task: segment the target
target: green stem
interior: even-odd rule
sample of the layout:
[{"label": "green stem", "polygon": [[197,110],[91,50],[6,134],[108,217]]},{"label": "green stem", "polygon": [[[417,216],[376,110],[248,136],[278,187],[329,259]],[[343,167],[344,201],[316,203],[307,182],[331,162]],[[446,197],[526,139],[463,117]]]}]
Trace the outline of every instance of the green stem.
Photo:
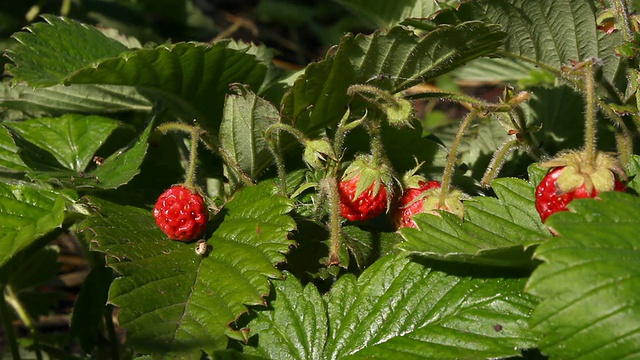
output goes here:
[{"label": "green stem", "polygon": [[330,264],[336,265],[340,263],[341,236],[340,203],[337,180],[334,176],[329,175],[322,180],[321,185],[322,190],[325,191],[328,196],[330,211],[329,227],[330,235],[330,249],[329,258]]},{"label": "green stem", "polygon": [[238,163],[226,152],[220,143],[219,139],[215,136],[207,135],[200,139],[207,149],[208,149],[221,158],[224,163],[225,164],[238,174],[244,186],[251,186],[255,184],[249,175],[245,173]]},{"label": "green stem", "polygon": [[270,139],[274,132],[285,131],[289,133],[298,141],[303,145],[308,141],[307,137],[305,136],[303,132],[289,125],[281,123],[274,123],[268,127],[264,134],[264,138]]},{"label": "green stem", "polygon": [[111,360],[119,360],[119,340],[115,328],[113,321],[113,312],[114,306],[109,304],[104,309],[104,314],[103,314],[111,346]]},{"label": "green stem", "polygon": [[455,166],[458,149],[462,138],[465,131],[469,125],[476,117],[480,110],[478,109],[473,109],[465,118],[462,122],[454,139],[449,153],[443,174],[441,185],[441,192],[438,201],[438,206],[441,208],[445,208],[446,199],[450,188]]},{"label": "green stem", "polygon": [[191,140],[189,156],[189,162],[185,181],[184,185],[187,189],[194,190],[195,186],[194,186],[197,163],[197,154],[199,141],[202,134],[204,134],[205,131],[196,126],[192,126],[181,123],[173,122],[160,125],[157,129],[163,133],[166,133],[170,131],[182,132],[188,134]]},{"label": "green stem", "polygon": [[275,161],[278,173],[282,195],[287,197],[286,174],[286,168],[283,157],[279,148],[279,139],[277,135],[281,131],[285,131],[292,135],[298,142],[305,146],[308,141],[307,137],[305,136],[303,132],[287,124],[279,123],[274,123],[268,127],[263,136],[264,136]]},{"label": "green stem", "polygon": [[274,161],[275,161],[279,178],[280,183],[280,187],[282,195],[286,197],[287,196],[286,173],[286,168],[284,160],[279,148],[278,147],[279,142],[277,138],[275,139],[271,139],[265,136],[269,149],[274,157]]},{"label": "green stem", "polygon": [[5,293],[6,297],[5,300],[13,309],[21,320],[29,330],[34,342],[34,351],[35,351],[37,360],[42,360],[42,355],[40,351],[35,323],[20,301],[10,285],[7,284],[5,287]]},{"label": "green stem", "polygon": [[361,84],[356,84],[350,86],[347,90],[347,95],[352,96],[356,94],[369,94],[374,96],[377,100],[382,99],[393,106],[400,106],[396,98],[391,94],[376,87],[371,85]]},{"label": "green stem", "polygon": [[594,165],[597,152],[597,146],[596,111],[596,96],[595,91],[594,66],[593,61],[587,61],[584,67],[585,94],[586,99],[585,118],[585,136],[584,141],[585,147],[584,149],[586,162],[591,165]]},{"label": "green stem", "polygon": [[2,320],[5,331],[7,337],[7,341],[10,347],[12,356],[14,360],[20,360],[20,354],[18,345],[15,334],[13,325],[11,321],[11,315],[9,310],[7,304],[5,297],[5,289],[6,285],[3,284],[1,288],[0,299],[0,317]]},{"label": "green stem", "polygon": [[382,133],[380,124],[375,118],[367,122],[367,129],[369,133],[371,140],[371,144],[372,164],[375,168],[388,163],[386,157],[384,150],[384,145],[382,141]]},{"label": "green stem", "polygon": [[504,143],[501,146],[495,153],[490,163],[485,172],[481,181],[481,185],[484,187],[489,187],[490,184],[497,175],[503,166],[507,156],[519,145],[519,141],[516,139],[508,140]]}]

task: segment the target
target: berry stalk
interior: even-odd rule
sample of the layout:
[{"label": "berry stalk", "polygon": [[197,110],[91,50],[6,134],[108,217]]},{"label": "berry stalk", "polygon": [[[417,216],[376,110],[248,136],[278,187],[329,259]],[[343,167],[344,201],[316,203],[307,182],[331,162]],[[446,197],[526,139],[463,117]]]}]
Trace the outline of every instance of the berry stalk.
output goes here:
[{"label": "berry stalk", "polygon": [[454,139],[449,153],[443,174],[441,185],[441,192],[438,199],[438,207],[445,208],[447,196],[450,187],[459,146],[463,135],[465,131],[471,123],[476,117],[480,111],[480,109],[474,108],[465,118],[462,122]]},{"label": "berry stalk", "polygon": [[596,112],[596,97],[595,93],[594,64],[592,60],[586,62],[584,69],[586,97],[585,120],[585,136],[584,140],[585,148],[584,150],[586,163],[591,166],[595,166],[595,160],[597,152],[597,143]]},{"label": "berry stalk", "polygon": [[342,242],[341,235],[340,203],[340,199],[338,189],[338,185],[335,176],[326,176],[321,182],[321,187],[328,197],[330,209],[329,215],[330,217],[329,221],[330,241],[329,263],[336,265],[340,263],[340,257],[339,255]]}]

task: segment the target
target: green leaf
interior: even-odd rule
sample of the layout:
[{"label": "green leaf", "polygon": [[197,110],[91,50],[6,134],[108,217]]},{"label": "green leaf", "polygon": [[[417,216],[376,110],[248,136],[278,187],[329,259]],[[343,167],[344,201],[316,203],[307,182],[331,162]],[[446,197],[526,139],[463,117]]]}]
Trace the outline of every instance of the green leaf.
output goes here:
[{"label": "green leaf", "polygon": [[599,1],[585,0],[542,0],[538,1],[516,0],[484,0],[463,2],[456,10],[447,10],[437,15],[434,21],[439,24],[453,24],[470,20],[481,20],[495,24],[500,24],[507,33],[504,55],[526,61],[542,68],[558,74],[563,65],[570,65],[570,60],[583,61],[593,57],[601,58],[604,62],[603,73],[608,81],[618,80],[620,85],[627,83],[623,78],[625,60],[615,54],[615,49],[622,41],[620,31],[609,34],[597,29],[596,14],[603,8]]},{"label": "green leaf", "polygon": [[6,51],[8,58],[13,61],[15,65],[8,65],[7,69],[14,77],[16,81],[24,81],[33,86],[47,86],[59,84],[70,74],[81,68],[95,64],[100,60],[116,56],[129,49],[119,42],[109,38],[93,27],[85,25],[73,20],[47,15],[43,15],[44,22],[35,23],[26,31],[18,32],[12,36],[21,44]]},{"label": "green leaf", "polygon": [[398,0],[394,1],[380,0],[338,0],[338,2],[353,11],[356,15],[360,15],[374,24],[381,28],[390,28],[398,24],[403,20],[407,18],[425,18],[440,9],[438,2],[433,0]]},{"label": "green leaf", "polygon": [[385,91],[396,93],[420,82],[446,73],[461,66],[472,59],[492,53],[501,45],[504,34],[495,27],[477,22],[470,22],[459,25],[439,27],[419,38],[408,30],[398,27],[393,28],[387,32],[380,31],[370,35],[346,36],[332,55],[325,60],[307,66],[305,73],[297,78],[293,86],[283,99],[282,104],[283,118],[288,119],[299,129],[307,133],[335,125],[340,121],[351,98],[346,95],[349,85],[366,83],[376,86]]},{"label": "green leaf", "polygon": [[[254,350],[257,354],[272,359],[299,359],[318,360],[323,359],[322,352],[326,342],[328,333],[327,325],[328,323],[326,306],[316,287],[310,284],[303,288],[299,281],[292,274],[286,274],[286,281],[274,281],[275,291],[275,300],[269,304],[273,311],[258,311],[258,316],[250,325],[251,333],[258,334],[260,346]],[[252,353],[251,348],[247,348],[248,352]]]},{"label": "green leaf", "polygon": [[255,89],[259,89],[265,78],[267,66],[253,55],[248,54],[249,49],[241,50],[230,48],[228,40],[212,44],[190,42],[171,45],[162,45],[153,49],[141,49],[134,52],[125,53],[116,58],[105,60],[97,66],[87,67],[72,74],[64,81],[73,84],[102,84],[135,86],[145,96],[151,100],[162,100],[179,112],[180,116],[188,120],[195,119],[208,130],[216,135],[220,125],[225,97],[229,91],[229,85],[233,83],[243,83]]},{"label": "green leaf", "polygon": [[247,311],[246,305],[260,305],[269,292],[269,279],[282,276],[274,265],[284,260],[284,254],[294,242],[287,239],[288,232],[294,230],[295,224],[287,214],[294,207],[289,199],[276,195],[277,187],[268,183],[243,189],[223,208],[224,220],[207,241],[211,250],[205,258],[195,253],[194,245],[169,240],[157,226],[150,211],[128,206],[121,206],[96,198],[89,198],[90,206],[98,211],[100,215],[91,217],[82,222],[80,226],[92,244],[93,249],[107,254],[108,262],[121,276],[114,281],[109,291],[109,301],[120,308],[119,323],[129,331],[129,339],[138,351],[160,354],[168,352],[187,353],[201,349],[208,351],[224,349],[227,341],[225,333],[238,338],[229,327],[240,314]]},{"label": "green leaf", "polygon": [[531,246],[538,243],[551,234],[541,222],[534,204],[534,187],[526,181],[510,178],[502,178],[494,181],[491,185],[499,198],[487,197],[476,197],[469,201],[464,202],[465,210],[464,221],[447,212],[440,212],[441,216],[429,214],[416,214],[413,218],[420,229],[402,228],[399,232],[407,242],[399,244],[399,248],[412,254],[417,254],[435,259],[501,266],[530,268],[534,265],[531,261]]},{"label": "green leaf", "polygon": [[7,124],[28,141],[49,152],[65,167],[76,172],[84,171],[98,149],[106,140],[109,135],[119,126],[117,121],[99,116],[88,116],[70,114],[57,118],[46,118],[32,119],[18,123]]},{"label": "green leaf", "polygon": [[0,107],[20,110],[29,114],[38,113],[58,114],[69,113],[83,113],[100,114],[127,111],[151,111],[151,103],[145,98],[133,87],[108,85],[91,85],[75,84],[70,86],[59,85],[43,88],[34,88],[24,85],[17,85],[8,97],[0,100]]},{"label": "green leaf", "polygon": [[553,357],[565,359],[610,359],[633,358],[640,352],[640,268],[640,244],[637,235],[640,230],[640,199],[632,195],[616,192],[599,194],[601,200],[589,199],[578,199],[570,203],[569,207],[572,211],[555,214],[547,220],[547,224],[559,234],[538,247],[535,253],[536,258],[545,262],[532,275],[527,285],[527,291],[544,299],[531,316],[532,329],[544,335],[540,348],[542,352]]},{"label": "green leaf", "polygon": [[279,113],[273,104],[257,96],[245,86],[239,85],[234,87],[236,94],[227,95],[220,131],[220,142],[223,148],[247,175],[254,178],[272,162],[273,156],[263,134],[270,125],[279,121]]},{"label": "green leaf", "polygon": [[47,24],[36,24],[27,32],[21,32],[13,35],[22,43],[7,55],[16,64],[8,68],[18,81],[25,81],[34,86],[47,86],[61,84],[115,85],[136,87],[137,91],[152,102],[163,101],[177,111],[179,116],[189,121],[196,119],[208,130],[215,134],[218,130],[224,102],[224,97],[229,91],[229,83],[243,83],[259,90],[265,79],[268,64],[266,52],[251,45],[245,45],[224,40],[213,44],[192,42],[131,50],[118,42],[107,37],[94,28],[75,21],[46,16]]},{"label": "green leaf", "polygon": [[0,218],[2,218],[0,225],[0,268],[4,265],[19,252],[23,250],[40,237],[61,226],[64,219],[65,209],[65,199],[58,193],[51,190],[39,189],[22,183],[14,184],[0,183]]},{"label": "green leaf", "polygon": [[117,188],[131,181],[140,171],[140,167],[145,157],[148,147],[148,139],[155,122],[155,116],[149,123],[144,131],[135,142],[131,144],[128,148],[119,151],[104,160],[104,164],[98,167],[95,171],[91,172],[90,177],[95,177],[97,181],[91,181],[93,186],[105,189],[112,189]]},{"label": "green leaf", "polygon": [[275,283],[277,297],[271,304],[273,311],[258,312],[257,318],[248,325],[257,335],[258,344],[255,350],[259,355],[285,359],[317,359],[400,358],[404,359],[493,358],[519,355],[522,349],[536,346],[538,338],[528,330],[528,315],[536,304],[534,298],[522,293],[523,279],[473,278],[453,276],[424,266],[401,256],[394,255],[380,259],[357,279],[351,273],[341,277],[324,299],[324,304],[320,303],[318,293],[312,284],[303,288],[294,277],[288,277],[284,283]]},{"label": "green leaf", "polygon": [[24,171],[28,170],[28,168],[21,159],[18,153],[19,149],[15,144],[10,132],[4,127],[0,127],[0,167],[16,171]]}]

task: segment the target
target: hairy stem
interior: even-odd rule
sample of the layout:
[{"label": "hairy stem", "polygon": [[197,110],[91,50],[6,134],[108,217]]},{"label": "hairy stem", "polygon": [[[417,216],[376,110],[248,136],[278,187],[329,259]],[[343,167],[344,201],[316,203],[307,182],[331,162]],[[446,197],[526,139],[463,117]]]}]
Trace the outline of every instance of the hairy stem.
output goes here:
[{"label": "hairy stem", "polygon": [[339,255],[342,242],[341,239],[340,201],[338,189],[338,184],[335,176],[328,175],[321,182],[321,188],[327,195],[329,201],[330,211],[329,227],[330,235],[330,249],[329,258],[330,264],[336,265],[340,263],[340,255]]},{"label": "hairy stem", "polygon": [[280,131],[285,131],[292,135],[294,138],[304,146],[308,140],[304,133],[290,125],[279,123],[274,123],[268,127],[263,136],[264,136],[275,161],[278,173],[282,195],[287,197],[286,176],[286,168],[283,157],[279,148],[279,137],[278,135]]},{"label": "hairy stem", "polygon": [[480,111],[479,109],[473,109],[465,118],[462,122],[454,139],[449,153],[447,159],[446,165],[443,174],[441,185],[441,192],[438,201],[438,206],[444,209],[447,196],[450,187],[456,161],[457,154],[460,143],[464,133],[470,124],[476,117]]},{"label": "hairy stem", "polygon": [[504,143],[501,146],[494,154],[494,155],[482,178],[481,183],[482,187],[489,187],[491,182],[492,182],[500,171],[505,162],[506,158],[511,152],[517,148],[519,144],[519,140],[514,139],[512,140],[508,140]]},{"label": "hairy stem", "polygon": [[243,170],[240,166],[222,147],[218,138],[214,136],[209,135],[202,138],[201,139],[205,147],[221,158],[223,162],[239,175],[240,179],[244,186],[250,186],[254,185],[253,179],[247,174]]},{"label": "hairy stem", "polygon": [[278,146],[279,141],[277,137],[274,139],[267,138],[267,143],[271,152],[274,157],[274,161],[275,161],[279,178],[280,184],[281,194],[286,197],[287,196],[286,175],[286,168],[283,157]]},{"label": "hairy stem", "polygon": [[584,149],[586,160],[588,164],[594,165],[597,152],[597,140],[596,117],[596,96],[595,91],[594,66],[593,61],[587,61],[584,68],[584,72],[586,105],[585,112],[585,128]]},{"label": "hairy stem", "polygon": [[378,167],[387,163],[387,161],[382,140],[382,135],[380,123],[375,119],[374,119],[367,122],[367,129],[369,133],[371,140],[371,144],[372,164],[374,167]]}]

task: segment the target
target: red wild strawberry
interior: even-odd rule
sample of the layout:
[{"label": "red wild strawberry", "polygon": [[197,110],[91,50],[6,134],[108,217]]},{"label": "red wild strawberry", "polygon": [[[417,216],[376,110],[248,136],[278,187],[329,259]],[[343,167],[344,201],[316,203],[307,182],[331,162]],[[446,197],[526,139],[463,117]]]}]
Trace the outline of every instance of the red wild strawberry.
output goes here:
[{"label": "red wild strawberry", "polygon": [[428,190],[441,188],[441,183],[437,181],[419,181],[419,187],[411,187],[405,190],[398,203],[398,210],[394,217],[394,221],[397,229],[404,227],[409,227],[418,228],[412,218],[414,214],[423,213],[424,211],[424,204],[427,197],[432,195]]},{"label": "red wild strawberry", "polygon": [[351,221],[365,221],[377,217],[387,210],[387,198],[388,194],[384,185],[379,186],[377,193],[374,196],[375,186],[377,184],[372,184],[363,192],[356,197],[357,188],[360,177],[356,176],[346,181],[339,182],[340,208],[342,216]]},{"label": "red wild strawberry", "polygon": [[551,215],[557,212],[567,210],[567,206],[574,198],[594,198],[603,191],[626,191],[626,187],[620,179],[626,179],[626,175],[616,159],[603,153],[598,153],[595,162],[595,166],[587,166],[584,157],[584,152],[565,154],[540,166],[552,167],[537,187],[535,194],[535,205],[543,223]]},{"label": "red wild strawberry", "polygon": [[405,190],[399,201],[397,211],[394,215],[394,222],[397,230],[403,227],[407,227],[418,228],[413,219],[414,215],[420,213],[430,213],[439,216],[438,210],[446,211],[454,214],[462,219],[464,214],[464,208],[461,200],[463,193],[458,190],[451,190],[445,198],[445,203],[441,206],[439,202],[441,191],[441,183],[437,181],[418,180],[418,187],[410,187]]},{"label": "red wild strawberry", "polygon": [[170,188],[160,195],[154,207],[153,214],[157,224],[164,233],[171,239],[186,242],[196,239],[205,229],[209,216],[208,210],[202,196],[180,185],[175,185]]},{"label": "red wild strawberry", "polygon": [[338,185],[338,189],[340,200],[340,210],[343,217],[351,221],[364,221],[372,219],[387,211],[393,194],[393,182],[391,172],[384,166],[373,167],[370,163],[368,157],[358,157],[346,170],[342,179]]}]

